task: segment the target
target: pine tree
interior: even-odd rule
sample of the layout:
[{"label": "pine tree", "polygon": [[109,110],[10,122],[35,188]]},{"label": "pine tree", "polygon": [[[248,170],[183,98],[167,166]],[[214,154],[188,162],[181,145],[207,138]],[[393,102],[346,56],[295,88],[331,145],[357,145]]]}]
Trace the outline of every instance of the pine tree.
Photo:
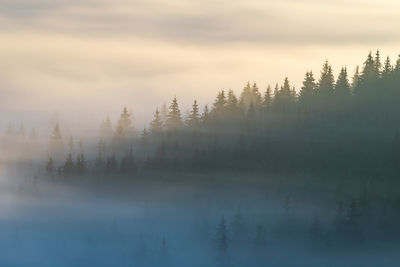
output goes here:
[{"label": "pine tree", "polygon": [[382,77],[383,79],[387,79],[391,76],[393,69],[389,56],[388,56],[385,61],[382,73]]},{"label": "pine tree", "polygon": [[239,111],[238,100],[233,90],[229,90],[228,93],[226,104],[226,111],[229,117],[230,116],[231,118],[235,118],[238,114]]},{"label": "pine tree", "polygon": [[147,144],[149,139],[150,135],[149,131],[146,128],[145,126],[142,132],[141,139],[142,144]]},{"label": "pine tree", "polygon": [[117,145],[118,148],[122,148],[127,139],[131,138],[133,133],[133,129],[131,115],[126,107],[124,107],[118,121],[117,127],[115,131],[114,138],[113,140],[115,145]]},{"label": "pine tree", "polygon": [[68,152],[73,155],[74,153],[74,141],[72,136],[71,135],[68,143]]},{"label": "pine tree", "polygon": [[104,153],[105,147],[104,143],[102,139],[100,139],[97,147],[98,149],[98,154],[96,158],[95,165],[97,168],[101,168],[104,164]]},{"label": "pine tree", "polygon": [[64,147],[62,139],[61,132],[59,126],[59,124],[57,123],[54,128],[53,132],[50,138],[49,146],[49,150],[50,154],[53,158],[53,160],[55,159],[60,160],[64,153]]},{"label": "pine tree", "polygon": [[218,94],[216,100],[214,101],[213,108],[212,112],[214,117],[219,118],[223,116],[225,112],[226,102],[225,94],[224,90],[221,90]]},{"label": "pine tree", "polygon": [[303,85],[299,93],[299,100],[300,104],[305,105],[303,106],[308,106],[312,103],[312,99],[315,92],[316,86],[315,80],[313,76],[313,74],[311,71],[306,73],[305,78],[303,82]]},{"label": "pine tree", "polygon": [[334,92],[334,78],[332,68],[328,61],[325,61],[321,72],[321,76],[319,80],[317,90],[316,92],[317,94],[323,102],[325,102],[329,101],[332,96]]},{"label": "pine tree", "polygon": [[150,130],[152,134],[156,134],[161,132],[163,128],[163,121],[160,113],[158,109],[159,108],[157,108],[154,115],[154,119],[151,121],[150,126]]},{"label": "pine tree", "polygon": [[114,133],[113,132],[111,121],[109,117],[110,116],[107,116],[105,121],[102,122],[100,129],[100,133],[101,137],[105,140],[107,140],[112,137]]},{"label": "pine tree", "polygon": [[75,169],[75,165],[73,160],[72,155],[71,153],[68,153],[66,160],[63,167],[63,173],[67,174],[71,174],[74,173]]},{"label": "pine tree", "polygon": [[198,105],[196,100],[194,100],[194,102],[192,106],[192,109],[188,118],[186,122],[188,126],[193,127],[194,127],[198,126],[200,122],[200,118]]},{"label": "pine tree", "polygon": [[86,163],[85,158],[83,153],[79,153],[77,156],[76,165],[76,172],[79,174],[84,174],[86,171]]},{"label": "pine tree", "polygon": [[208,123],[209,119],[210,116],[209,111],[208,105],[205,105],[203,113],[201,117],[201,122],[204,124]]},{"label": "pine tree", "polygon": [[175,96],[170,106],[169,111],[166,122],[166,126],[168,130],[173,131],[180,129],[182,125],[181,113],[180,111],[176,97]]},{"label": "pine tree", "polygon": [[374,70],[375,72],[375,76],[379,78],[381,74],[381,70],[382,66],[380,58],[380,53],[378,49],[376,52],[375,61],[374,59],[375,66]]},{"label": "pine tree", "polygon": [[273,101],[273,99],[270,85],[268,85],[266,90],[264,96],[262,103],[262,107],[267,110],[271,108]]},{"label": "pine tree", "polygon": [[348,80],[347,69],[343,67],[340,72],[336,83],[335,90],[335,95],[339,97],[342,102],[343,100],[343,98],[351,96],[350,95],[350,85]]},{"label": "pine tree", "polygon": [[106,172],[112,172],[116,171],[117,167],[117,162],[115,154],[113,154],[113,155],[107,158],[106,164],[105,168]]},{"label": "pine tree", "polygon": [[245,232],[246,232],[245,226],[241,212],[240,208],[239,207],[236,211],[232,224],[232,230],[233,238],[239,241],[243,240],[245,236]]},{"label": "pine tree", "polygon": [[135,162],[133,152],[133,148],[131,144],[129,151],[126,154],[122,159],[121,162],[121,171],[126,172],[131,171],[135,169]]},{"label": "pine tree", "polygon": [[355,70],[354,74],[352,78],[352,81],[351,88],[353,92],[357,90],[356,89],[359,85],[360,81],[360,77],[359,66],[357,66]]}]

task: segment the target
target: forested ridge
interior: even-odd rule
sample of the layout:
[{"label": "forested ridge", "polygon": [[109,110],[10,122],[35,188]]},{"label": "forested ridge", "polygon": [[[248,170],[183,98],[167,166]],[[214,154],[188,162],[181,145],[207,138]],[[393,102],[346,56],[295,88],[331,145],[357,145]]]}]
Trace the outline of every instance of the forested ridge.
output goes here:
[{"label": "forested ridge", "polygon": [[[319,78],[311,71],[306,72],[301,88],[297,90],[291,85],[289,79],[285,78],[282,85],[268,86],[263,93],[256,83],[252,84],[248,82],[238,97],[232,90],[221,90],[212,104],[201,108],[195,99],[188,117],[183,118],[176,96],[168,107],[164,106],[155,110],[154,118],[146,129],[136,129],[130,112],[125,108],[114,126],[108,117],[102,124],[99,131],[99,139],[96,146],[83,144],[72,137],[62,136],[61,125],[55,125],[46,152],[48,159],[46,168],[49,173],[79,174],[89,170],[102,173],[128,172],[140,169],[189,170],[198,171],[221,170],[262,170],[266,172],[330,172],[337,173],[360,172],[394,174],[400,161],[399,107],[400,93],[400,59],[393,65],[388,57],[383,61],[378,50],[375,54],[369,53],[362,67],[356,69],[354,75],[350,76],[346,67],[341,68],[336,79],[328,60],[323,64]],[[22,154],[34,148],[35,131],[29,137],[25,137],[23,130],[14,131],[10,128],[4,139],[3,148],[6,154],[15,153],[24,143]]]}]

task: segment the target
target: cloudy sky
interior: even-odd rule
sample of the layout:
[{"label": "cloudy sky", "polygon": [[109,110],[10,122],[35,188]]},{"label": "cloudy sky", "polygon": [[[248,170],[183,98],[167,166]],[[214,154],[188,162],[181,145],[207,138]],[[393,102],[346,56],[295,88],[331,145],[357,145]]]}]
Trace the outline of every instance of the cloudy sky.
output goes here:
[{"label": "cloudy sky", "polygon": [[183,108],[187,109],[194,97],[202,104],[211,102],[219,89],[233,89],[238,93],[247,81],[256,81],[262,90],[288,76],[294,85],[299,88],[304,74],[308,69],[318,73],[323,61],[327,59],[332,63],[336,71],[342,66],[347,66],[352,72],[357,64],[362,63],[369,50],[380,49],[383,56],[390,55],[394,62],[400,50],[400,2],[396,0],[222,0],[51,0],[0,0],[0,123],[5,126],[10,119],[33,124],[48,120],[55,114],[65,120],[73,118],[97,123],[108,114],[116,118],[120,109],[125,105],[132,111],[139,128],[151,118],[153,110],[176,95]]}]

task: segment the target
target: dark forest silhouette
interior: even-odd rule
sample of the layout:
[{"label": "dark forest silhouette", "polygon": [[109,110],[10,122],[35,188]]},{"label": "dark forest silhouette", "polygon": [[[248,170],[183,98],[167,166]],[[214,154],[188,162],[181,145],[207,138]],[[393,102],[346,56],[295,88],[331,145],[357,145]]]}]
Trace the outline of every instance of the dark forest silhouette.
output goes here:
[{"label": "dark forest silhouette", "polygon": [[[393,174],[400,164],[400,140],[398,115],[400,115],[400,60],[392,67],[389,57],[382,64],[378,50],[374,57],[370,52],[361,70],[357,69],[350,82],[347,69],[343,67],[335,81],[330,64],[326,61],[323,65],[318,81],[312,72],[306,73],[301,89],[297,93],[287,77],[281,86],[277,85],[273,88],[268,86],[265,92],[261,93],[256,83],[247,83],[239,97],[231,90],[219,92],[213,104],[209,107],[205,105],[202,114],[196,99],[187,118],[182,118],[176,96],[167,111],[165,107],[155,110],[154,118],[147,127],[139,135],[133,125],[130,112],[125,107],[114,128],[108,117],[101,125],[100,138],[97,149],[97,157],[86,161],[83,151],[72,152],[70,144],[68,149],[64,147],[59,126],[55,127],[49,145],[49,158],[46,169],[51,171],[57,168],[60,172],[69,173],[74,169],[78,173],[82,173],[87,169],[108,173],[113,172],[129,172],[141,169],[193,170],[197,171],[218,170],[252,170],[272,172],[322,172],[345,173],[355,171],[374,173],[383,172],[387,175]],[[62,155],[66,155],[64,163]]]}]

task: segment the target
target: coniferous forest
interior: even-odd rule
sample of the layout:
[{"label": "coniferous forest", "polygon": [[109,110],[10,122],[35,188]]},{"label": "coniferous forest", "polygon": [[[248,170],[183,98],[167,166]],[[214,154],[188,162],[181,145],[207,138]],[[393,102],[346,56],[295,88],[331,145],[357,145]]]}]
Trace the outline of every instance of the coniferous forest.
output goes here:
[{"label": "coniferous forest", "polygon": [[[35,128],[29,131],[11,121],[2,141],[0,164],[13,176],[18,176],[12,184],[3,185],[3,189],[21,195],[28,202],[21,209],[21,214],[30,214],[27,220],[0,221],[0,244],[6,256],[0,258],[0,265],[29,266],[29,261],[44,266],[397,266],[400,259],[396,252],[400,244],[400,58],[395,62],[388,57],[383,59],[377,50],[369,53],[363,64],[354,71],[343,67],[335,75],[329,61],[323,63],[320,73],[306,72],[300,89],[295,88],[287,77],[280,84],[262,85],[248,81],[238,95],[232,90],[218,90],[213,103],[199,103],[194,99],[188,115],[180,109],[179,96],[173,97],[169,104],[154,108],[154,117],[144,129],[135,125],[134,114],[123,106],[118,121],[112,121],[103,109],[104,120],[95,131],[95,139],[64,135],[62,121],[53,122],[50,133]],[[39,202],[50,198],[52,203],[38,209]]]}]

